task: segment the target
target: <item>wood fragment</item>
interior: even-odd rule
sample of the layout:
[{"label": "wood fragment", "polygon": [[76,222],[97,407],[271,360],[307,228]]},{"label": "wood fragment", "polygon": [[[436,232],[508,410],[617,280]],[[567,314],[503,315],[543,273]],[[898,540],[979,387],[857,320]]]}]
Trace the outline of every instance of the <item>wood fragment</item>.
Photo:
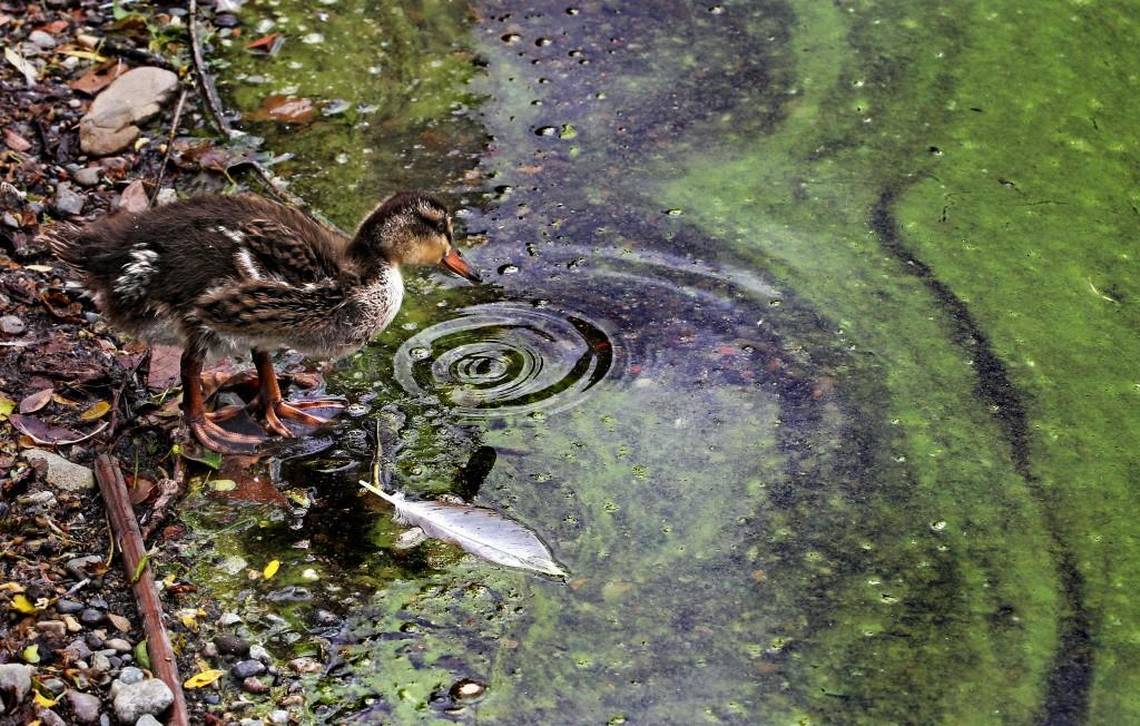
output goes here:
[{"label": "wood fragment", "polygon": [[119,467],[108,454],[100,454],[95,461],[95,474],[107,511],[113,536],[121,553],[125,573],[130,579],[138,569],[139,576],[131,585],[143,624],[148,653],[154,673],[169,686],[174,695],[168,723],[174,726],[189,726],[186,703],[178,673],[177,664],[169,636],[163,624],[163,612],[151,569],[147,566],[139,567],[147,555],[139,527],[130,503],[126,485]]},{"label": "wood fragment", "polygon": [[160,191],[166,169],[171,155],[181,118],[185,102],[188,92],[186,88],[183,88],[178,99],[171,124],[166,146],[153,191],[150,198],[150,205],[153,206]]}]

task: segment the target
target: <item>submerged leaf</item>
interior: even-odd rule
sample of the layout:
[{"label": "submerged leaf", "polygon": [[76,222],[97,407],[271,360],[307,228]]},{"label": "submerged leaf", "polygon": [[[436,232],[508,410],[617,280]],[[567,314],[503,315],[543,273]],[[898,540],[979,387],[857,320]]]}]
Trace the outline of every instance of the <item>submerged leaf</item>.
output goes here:
[{"label": "submerged leaf", "polygon": [[85,435],[69,429],[48,424],[34,417],[17,414],[11,414],[10,419],[11,423],[21,432],[28,436],[36,443],[50,445],[64,445],[78,443],[92,437],[102,431],[109,424],[105,421],[93,431]]},{"label": "submerged leaf", "polygon": [[277,573],[280,567],[280,561],[275,559],[267,564],[262,573],[265,579],[270,579]]},{"label": "submerged leaf", "polygon": [[492,509],[466,504],[432,501],[408,501],[401,492],[390,494],[366,482],[360,482],[364,487],[392,504],[396,511],[396,521],[419,527],[427,536],[455,544],[475,555],[501,565],[529,570],[558,577],[566,577],[567,573],[557,564],[546,546],[532,530]]}]

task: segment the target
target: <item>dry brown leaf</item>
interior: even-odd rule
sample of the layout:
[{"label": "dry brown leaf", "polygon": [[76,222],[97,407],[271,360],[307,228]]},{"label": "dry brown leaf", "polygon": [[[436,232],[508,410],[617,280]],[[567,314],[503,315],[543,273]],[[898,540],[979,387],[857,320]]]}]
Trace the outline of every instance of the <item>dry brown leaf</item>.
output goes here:
[{"label": "dry brown leaf", "polygon": [[145,211],[149,206],[149,202],[142,179],[137,179],[129,184],[121,194],[118,206],[123,209],[129,212],[140,212]]},{"label": "dry brown leaf", "polygon": [[6,145],[15,152],[24,152],[29,150],[32,146],[32,144],[12,129],[10,128],[4,130],[4,140]]},{"label": "dry brown leaf", "polygon": [[130,69],[120,61],[114,60],[106,62],[94,67],[82,76],[68,84],[72,89],[93,96],[111,83],[120,75]]},{"label": "dry brown leaf", "polygon": [[291,123],[307,123],[313,120],[316,112],[316,108],[311,99],[291,97],[278,95],[270,95],[262,102],[261,107],[249,117],[254,120],[273,121]]},{"label": "dry brown leaf", "polygon": [[33,413],[42,409],[53,399],[54,393],[54,389],[49,387],[32,394],[26,397],[20,402],[19,411],[22,414],[28,414]]}]

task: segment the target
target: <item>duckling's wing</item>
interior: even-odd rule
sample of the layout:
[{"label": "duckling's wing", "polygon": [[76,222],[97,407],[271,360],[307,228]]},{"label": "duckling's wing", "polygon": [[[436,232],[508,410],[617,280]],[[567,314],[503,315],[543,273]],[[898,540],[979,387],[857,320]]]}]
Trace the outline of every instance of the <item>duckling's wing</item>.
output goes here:
[{"label": "duckling's wing", "polygon": [[235,259],[238,268],[247,279],[269,279],[299,283],[315,282],[337,277],[337,262],[330,253],[329,244],[316,243],[304,230],[269,219],[257,218],[242,222],[232,237],[237,244]]}]

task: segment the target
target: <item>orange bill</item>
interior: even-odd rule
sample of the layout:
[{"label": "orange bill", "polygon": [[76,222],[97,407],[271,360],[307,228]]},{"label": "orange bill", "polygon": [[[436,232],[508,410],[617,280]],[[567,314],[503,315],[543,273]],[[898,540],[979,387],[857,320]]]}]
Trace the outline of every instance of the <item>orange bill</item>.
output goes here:
[{"label": "orange bill", "polygon": [[475,283],[482,282],[480,277],[460,254],[457,249],[452,248],[445,257],[441,260],[440,265],[451,272]]}]

